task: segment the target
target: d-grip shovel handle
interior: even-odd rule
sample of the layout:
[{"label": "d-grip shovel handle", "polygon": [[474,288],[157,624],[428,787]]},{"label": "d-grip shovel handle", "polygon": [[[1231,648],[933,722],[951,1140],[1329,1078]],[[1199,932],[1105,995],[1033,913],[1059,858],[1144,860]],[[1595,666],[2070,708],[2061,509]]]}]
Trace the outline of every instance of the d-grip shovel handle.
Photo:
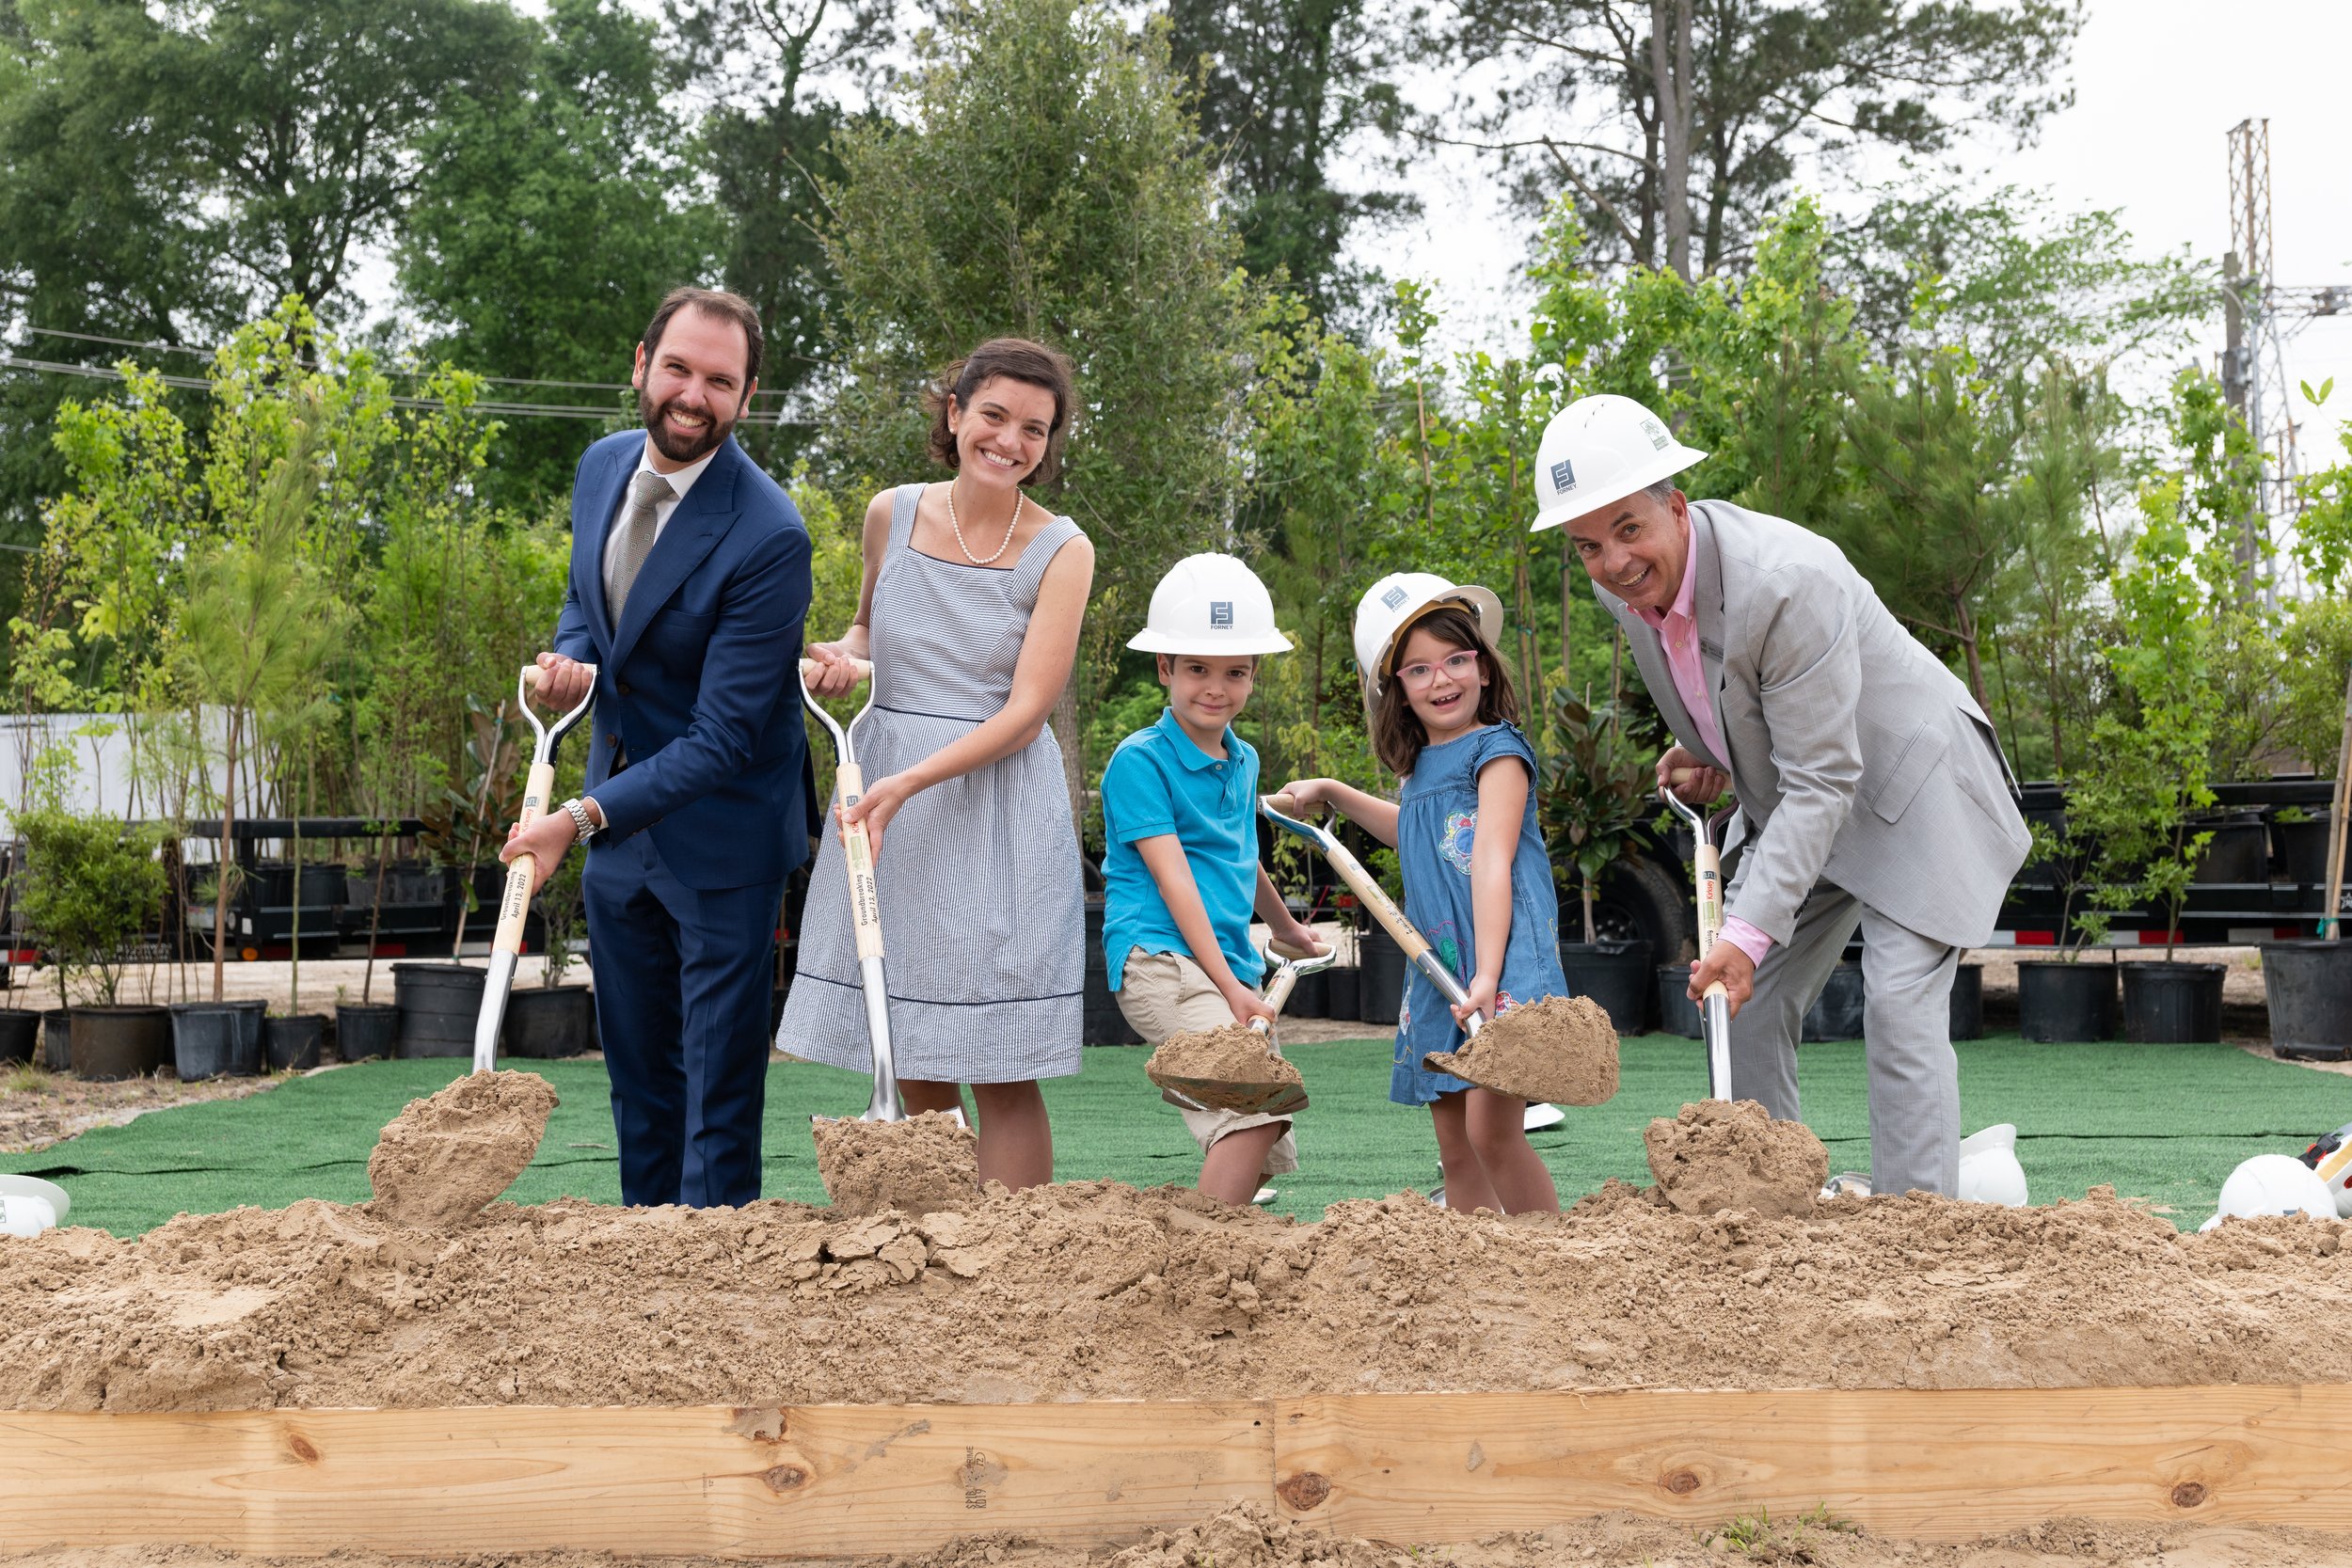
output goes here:
[{"label": "d-grip shovel handle", "polygon": [[[541,727],[528,706],[528,694],[541,684],[544,673],[536,664],[522,666],[518,679],[518,708],[538,733],[532,759],[526,775],[524,797],[517,816],[517,828],[527,828],[546,814],[554,783],[554,746],[583,713],[594,694],[596,665],[583,664],[590,679],[589,695],[549,728]],[[491,948],[493,954],[519,955],[529,905],[537,879],[536,856],[527,852],[516,855],[509,865]]]},{"label": "d-grip shovel handle", "polygon": [[[1276,971],[1261,998],[1279,1016],[1299,979],[1328,968],[1337,960],[1336,946],[1319,955],[1279,941],[1269,942],[1269,950],[1279,960]],[[1260,1018],[1251,1020],[1249,1027],[1262,1034],[1271,1034],[1271,1021]]]},{"label": "d-grip shovel handle", "polygon": [[[883,950],[873,855],[868,829],[861,822],[841,827],[856,949],[859,959],[882,958]],[[843,809],[856,804],[864,795],[863,773],[846,732],[826,718],[837,742],[836,775],[837,798]],[[803,658],[799,666],[804,698],[816,706],[807,682],[825,667],[816,659]],[[873,667],[868,659],[850,660],[860,681],[871,681]]]},{"label": "d-grip shovel handle", "polygon": [[[1407,962],[1419,970],[1455,1006],[1468,1006],[1470,998],[1462,984],[1438,957],[1425,937],[1414,927],[1361,863],[1328,830],[1300,818],[1295,800],[1286,792],[1262,798],[1261,806],[1279,824],[1302,833],[1315,843],[1343,881],[1401,948]],[[1464,1028],[1473,1036],[1481,1025],[1480,1015],[1471,1013]]]},{"label": "d-grip shovel handle", "polygon": [[[1704,961],[1721,932],[1724,919],[1720,852],[1713,841],[1711,829],[1703,815],[1673,793],[1674,788],[1689,781],[1693,770],[1679,768],[1669,771],[1669,784],[1659,790],[1660,798],[1692,829],[1694,836],[1693,864],[1697,908],[1697,944],[1700,960]],[[1705,989],[1702,999],[1728,996],[1724,984],[1717,980]]]}]

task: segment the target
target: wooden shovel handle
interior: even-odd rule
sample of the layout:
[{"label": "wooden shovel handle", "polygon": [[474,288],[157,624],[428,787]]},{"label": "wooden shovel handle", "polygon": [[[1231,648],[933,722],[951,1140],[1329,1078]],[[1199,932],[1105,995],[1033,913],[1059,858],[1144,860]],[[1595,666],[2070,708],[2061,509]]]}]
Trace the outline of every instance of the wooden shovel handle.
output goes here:
[{"label": "wooden shovel handle", "polygon": [[[1355,895],[1400,945],[1408,963],[1430,945],[1352,852],[1332,836],[1323,847],[1327,858]],[[1266,798],[1284,816],[1303,817],[1293,796],[1282,791]]]},{"label": "wooden shovel handle", "polygon": [[[1694,848],[1694,868],[1697,895],[1698,951],[1703,961],[1720,937],[1724,918],[1720,853],[1713,844],[1701,842]],[[1705,990],[1704,996],[1728,995],[1724,982],[1715,981]]]},{"label": "wooden shovel handle", "polygon": [[[883,957],[875,868],[870,838],[866,825],[861,822],[842,827],[841,835],[850,890],[856,949],[860,959]],[[854,805],[863,796],[862,767],[846,761],[835,767],[839,803],[845,808]]]},{"label": "wooden shovel handle", "polygon": [[[511,861],[501,898],[500,914],[493,940],[492,952],[519,954],[525,922],[537,874],[535,855],[521,852]],[[534,763],[527,772],[525,794],[517,820],[519,827],[526,829],[546,813],[554,780],[554,766],[550,763]]]}]

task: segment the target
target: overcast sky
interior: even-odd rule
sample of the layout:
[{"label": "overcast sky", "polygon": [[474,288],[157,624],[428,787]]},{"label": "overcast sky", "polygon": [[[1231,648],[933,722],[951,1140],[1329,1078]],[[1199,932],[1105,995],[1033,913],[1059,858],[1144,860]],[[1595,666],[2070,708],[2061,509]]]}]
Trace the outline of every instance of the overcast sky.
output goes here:
[{"label": "overcast sky", "polygon": [[[1987,188],[2008,183],[2045,190],[2061,208],[2114,207],[2146,251],[2189,245],[2200,257],[2217,258],[2230,243],[2225,134],[2243,119],[2270,119],[2274,252],[2280,283],[2352,285],[2352,4],[2344,0],[2242,0],[2227,6],[2184,0],[2098,0],[2076,44],[2072,73],[2076,100],[2027,150],[1984,145],[1968,159]],[[1493,177],[1469,153],[1425,167],[1414,181],[1426,207],[1421,222],[1368,239],[1362,250],[1391,274],[1431,279],[1448,308],[1448,338],[1497,348],[1517,347],[1526,234],[1495,201]],[[2290,379],[2338,380],[2325,416],[2303,426],[2302,452],[2326,462],[2336,421],[2352,417],[2352,315],[2312,321],[2286,346]],[[2218,319],[2211,325],[2206,363],[2222,341]]]}]

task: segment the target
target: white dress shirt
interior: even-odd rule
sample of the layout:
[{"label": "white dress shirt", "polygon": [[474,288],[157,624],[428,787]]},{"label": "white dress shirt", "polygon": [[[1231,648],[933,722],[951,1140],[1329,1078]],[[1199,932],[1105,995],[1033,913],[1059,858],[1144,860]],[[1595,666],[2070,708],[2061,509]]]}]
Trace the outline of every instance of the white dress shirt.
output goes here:
[{"label": "white dress shirt", "polygon": [[[636,472],[659,472],[673,489],[673,499],[655,503],[655,543],[677,506],[715,456],[717,449],[684,468],[664,474],[653,465],[654,447],[648,435]],[[619,531],[617,524],[626,514],[635,474],[623,487],[613,518],[609,520],[607,540],[602,563],[603,579],[609,600],[612,594],[618,553]]]}]

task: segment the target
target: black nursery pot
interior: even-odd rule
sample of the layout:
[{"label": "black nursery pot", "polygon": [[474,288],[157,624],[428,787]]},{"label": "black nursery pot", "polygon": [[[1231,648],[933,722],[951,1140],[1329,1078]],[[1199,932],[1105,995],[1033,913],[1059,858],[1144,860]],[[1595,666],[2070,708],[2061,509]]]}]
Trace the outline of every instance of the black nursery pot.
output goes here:
[{"label": "black nursery pot", "polygon": [[2294,941],[2266,943],[2261,948],[2273,1049],[2279,1055],[2339,1061],[2352,1056],[2352,941]]},{"label": "black nursery pot", "polygon": [[1328,1001],[1327,1015],[1330,1019],[1343,1021],[1357,1021],[1360,1019],[1359,1001],[1359,968],[1336,965],[1326,972]]},{"label": "black nursery pot", "polygon": [[0,1008],[0,1064],[32,1063],[39,1053],[42,1021],[41,1014],[36,1009]]},{"label": "black nursery pot", "polygon": [[1704,1027],[1700,1006],[1687,996],[1692,968],[1686,963],[1659,965],[1656,970],[1656,994],[1660,1028],[1664,1032],[1693,1039],[1703,1038]]},{"label": "black nursery pot", "polygon": [[1984,1013],[1982,985],[1983,965],[1963,963],[1957,966],[1950,996],[1949,1022],[1949,1038],[1955,1041],[1979,1039],[1984,1035]]},{"label": "black nursery pot", "polygon": [[336,1032],[338,1055],[345,1063],[389,1057],[397,1050],[399,1009],[391,1004],[342,1004],[336,1010]]},{"label": "black nursery pot", "polygon": [[2025,1039],[2040,1042],[2072,1042],[2103,1040],[2116,1037],[2118,1019],[2116,964],[2102,962],[2027,961],[2018,963],[2020,1030]]},{"label": "black nursery pot", "polygon": [[1128,1022],[1108,982],[1108,967],[1103,949],[1104,910],[1100,901],[1089,897],[1084,908],[1085,960],[1082,983],[1082,1040],[1089,1045],[1137,1045],[1143,1043],[1141,1037]]},{"label": "black nursery pot", "polygon": [[73,1076],[87,1080],[104,1081],[147,1076],[157,1071],[169,1055],[168,1011],[160,1006],[74,1006],[69,1015]]},{"label": "black nursery pot", "polygon": [[323,1051],[326,1022],[325,1015],[305,1013],[284,1017],[269,1017],[265,1019],[264,1034],[267,1066],[271,1071],[307,1071],[319,1066]]},{"label": "black nursery pot", "polygon": [[1364,932],[1360,940],[1358,1008],[1362,1022],[1394,1026],[1400,1017],[1407,967],[1402,950],[1385,928],[1375,925]]},{"label": "black nursery pot", "polygon": [[485,970],[453,962],[403,961],[392,965],[395,1003],[399,1016],[396,1053],[403,1059],[469,1057],[486,978]]},{"label": "black nursery pot", "polygon": [[172,1058],[177,1075],[184,1082],[199,1082],[223,1075],[254,1075],[260,1071],[261,1054],[258,1035],[248,1038],[246,1010],[225,1003],[185,1003],[169,1005]]},{"label": "black nursery pot", "polygon": [[1862,967],[1857,963],[1840,962],[1834,967],[1823,989],[1803,1018],[1800,1039],[1806,1043],[1856,1040],[1864,1037],[1865,991]]},{"label": "black nursery pot", "polygon": [[1634,1036],[1646,1032],[1657,990],[1651,945],[1646,940],[1618,942],[1561,942],[1557,950],[1569,994],[1589,997],[1603,1007],[1619,1037]]},{"label": "black nursery pot", "polygon": [[2125,1038],[2133,1043],[2205,1043],[2219,1041],[2225,965],[2202,963],[2148,962],[2122,965],[2122,1014]]},{"label": "black nursery pot", "polygon": [[516,1057],[547,1059],[575,1056],[589,1051],[593,1035],[593,993],[586,985],[517,989],[509,995],[502,1028],[502,1048],[506,1053]]}]

